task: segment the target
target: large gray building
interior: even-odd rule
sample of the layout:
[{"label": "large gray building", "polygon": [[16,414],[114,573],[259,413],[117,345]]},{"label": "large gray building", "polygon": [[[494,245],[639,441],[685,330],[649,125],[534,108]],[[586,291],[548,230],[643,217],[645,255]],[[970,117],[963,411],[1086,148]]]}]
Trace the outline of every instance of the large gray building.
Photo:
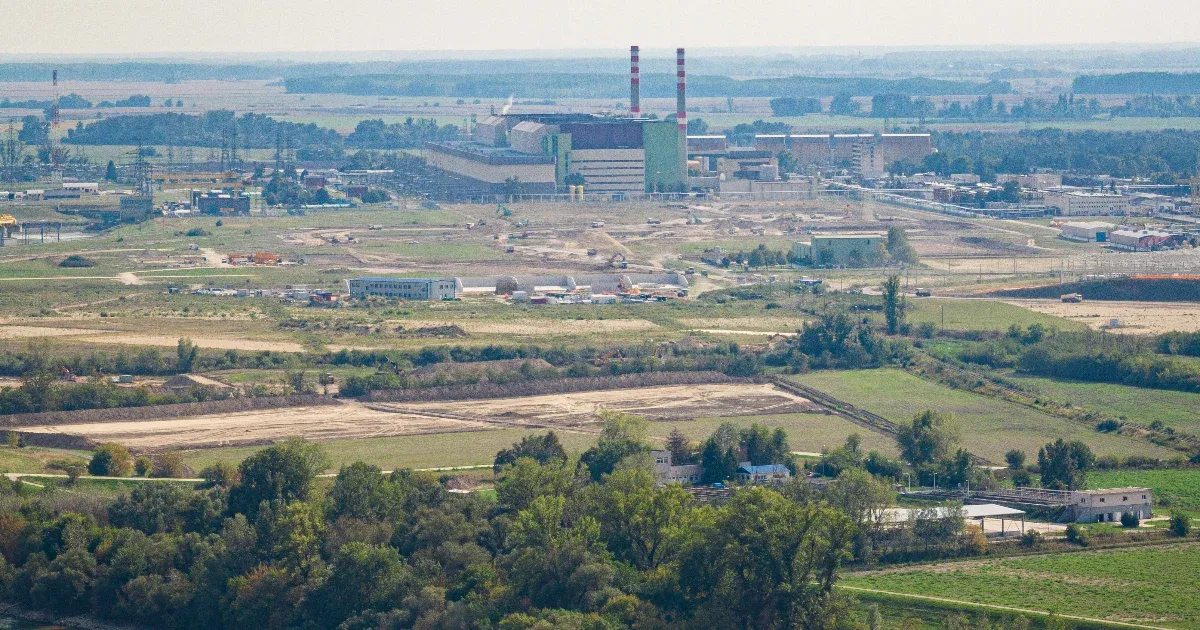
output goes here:
[{"label": "large gray building", "polygon": [[457,294],[455,279],[438,279],[379,277],[364,277],[349,280],[349,292],[351,298],[361,298],[372,296],[410,300],[432,301],[454,299]]}]

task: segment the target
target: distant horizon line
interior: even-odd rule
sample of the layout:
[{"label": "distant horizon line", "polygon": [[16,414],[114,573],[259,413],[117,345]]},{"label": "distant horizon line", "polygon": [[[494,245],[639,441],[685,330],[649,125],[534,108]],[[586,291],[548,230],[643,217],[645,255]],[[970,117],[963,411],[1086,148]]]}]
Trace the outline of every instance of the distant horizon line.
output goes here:
[{"label": "distant horizon line", "polygon": [[[307,51],[297,50],[221,51],[211,50],[73,53],[33,52],[0,52],[0,63],[36,63],[44,61],[91,60],[129,60],[196,61],[237,59],[247,57],[260,57],[259,61],[331,61],[354,62],[418,60],[470,60],[542,58],[551,59],[622,58],[628,55],[628,47],[597,47],[572,48],[454,49],[332,50]],[[855,44],[808,46],[685,46],[692,57],[755,57],[770,56],[877,55],[901,52],[1049,51],[1088,52],[1120,51],[1130,48],[1165,50],[1200,48],[1200,41],[1152,42],[1131,42],[1027,44],[1003,43],[968,45],[944,44],[911,44],[901,45]],[[641,56],[674,56],[676,46],[641,46]]]}]

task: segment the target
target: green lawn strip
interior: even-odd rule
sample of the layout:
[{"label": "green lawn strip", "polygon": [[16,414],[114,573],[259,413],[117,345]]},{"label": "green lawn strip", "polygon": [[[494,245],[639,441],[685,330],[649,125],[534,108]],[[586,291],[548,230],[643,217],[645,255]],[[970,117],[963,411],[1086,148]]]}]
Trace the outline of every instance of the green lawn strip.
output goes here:
[{"label": "green lawn strip", "polygon": [[1005,606],[1009,606],[1125,622],[1143,623],[1181,628],[1200,628],[1200,590],[1195,588],[1195,577],[1200,574],[1200,545],[1185,544],[1128,550],[1054,554],[1027,558],[1014,558],[953,566],[927,566],[917,569],[865,576],[848,575],[844,581],[847,585]]},{"label": "green lawn strip", "polygon": [[924,323],[931,323],[942,329],[944,313],[944,328],[951,330],[971,330],[990,331],[1007,329],[1012,323],[1022,328],[1035,323],[1062,330],[1083,330],[1084,324],[1036,312],[1020,306],[990,300],[920,299],[908,299],[907,321],[914,326]]},{"label": "green lawn strip", "polygon": [[1110,620],[1180,628],[1200,628],[1200,591],[1194,587],[1200,570],[1200,546],[1193,543],[1176,546],[1051,555],[973,563],[950,567],[931,566],[889,573],[847,576],[842,583],[850,586],[937,597]]},{"label": "green lawn strip", "polygon": [[86,464],[85,453],[78,451],[32,447],[13,448],[9,447],[0,447],[0,472],[25,473],[37,473],[54,472],[46,469],[45,464],[56,461],[71,461]]},{"label": "green lawn strip", "polygon": [[958,421],[961,430],[963,447],[992,461],[1002,461],[1006,450],[1017,448],[1034,455],[1042,445],[1058,438],[1083,440],[1098,454],[1130,455],[1137,454],[1166,458],[1175,455],[1173,451],[1116,434],[1100,433],[1084,425],[1012,403],[948,387],[922,379],[898,369],[888,368],[876,370],[820,371],[792,377],[798,382],[899,423],[908,422],[916,414],[928,409],[952,413]]},{"label": "green lawn strip", "polygon": [[[1011,627],[1017,617],[1028,619],[1030,628],[1062,627],[1050,625],[1055,621],[1064,619],[1061,615],[1049,616],[1046,611],[971,602],[921,595],[892,593],[880,590],[869,590],[840,583],[835,586],[845,594],[853,596],[856,608],[865,621],[871,607],[875,607],[888,628],[904,628],[910,630],[940,630],[946,627],[948,617],[955,616],[965,620],[969,627],[985,627],[984,623],[1001,628]],[[1067,627],[1077,630],[1140,627],[1154,627],[1141,624],[1072,619]]]},{"label": "green lawn strip", "polygon": [[[499,450],[506,448],[526,435],[546,433],[543,430],[503,429],[499,430],[340,440],[323,442],[322,445],[333,461],[333,469],[359,460],[385,469],[410,468],[425,468],[490,464]],[[248,446],[190,451],[184,453],[186,463],[196,471],[219,461],[237,463],[263,448],[262,446]],[[592,445],[596,438],[591,435],[556,431],[568,451],[582,451]]]},{"label": "green lawn strip", "polygon": [[1107,416],[1117,418],[1124,416],[1133,423],[1146,426],[1158,419],[1166,425],[1191,434],[1200,434],[1200,394],[1176,391],[1142,388],[1118,384],[1069,381],[1019,375],[1013,375],[1008,378],[1058,403],[1068,403],[1088,410],[1101,412]]}]

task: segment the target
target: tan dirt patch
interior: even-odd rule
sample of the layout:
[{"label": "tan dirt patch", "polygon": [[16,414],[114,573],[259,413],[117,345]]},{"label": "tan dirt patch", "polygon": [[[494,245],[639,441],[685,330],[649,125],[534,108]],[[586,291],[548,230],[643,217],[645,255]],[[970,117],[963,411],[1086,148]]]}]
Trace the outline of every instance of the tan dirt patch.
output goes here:
[{"label": "tan dirt patch", "polygon": [[10,339],[15,338],[33,338],[103,334],[109,332],[100,329],[66,328],[9,325],[0,327],[0,338]]},{"label": "tan dirt patch", "polygon": [[342,405],[288,408],[171,419],[32,427],[21,429],[30,432],[82,435],[100,442],[118,442],[137,450],[155,450],[185,448],[211,448],[235,445],[262,444],[297,436],[312,440],[327,440],[470,431],[491,428],[484,424],[459,420],[374,411],[355,402]]},{"label": "tan dirt patch", "polygon": [[117,332],[106,334],[102,337],[87,337],[86,341],[90,343],[99,343],[133,345],[144,345],[168,347],[175,347],[180,337],[188,337],[196,345],[203,348],[222,349],[230,349],[248,351],[271,351],[301,353],[306,349],[298,343],[287,341],[254,341],[242,339],[236,339],[201,337],[186,335],[171,336],[161,335],[147,335]]},{"label": "tan dirt patch", "polygon": [[651,387],[628,390],[607,390],[499,399],[418,403],[396,403],[397,408],[436,413],[440,412],[466,418],[499,418],[507,421],[556,426],[567,428],[598,427],[600,411],[605,410],[637,414],[654,421],[674,421],[700,418],[811,412],[819,409],[811,401],[776,388],[769,384],[751,384],[735,383]]},{"label": "tan dirt patch", "polygon": [[1076,321],[1095,329],[1107,328],[1113,318],[1120,320],[1121,326],[1113,330],[1117,332],[1136,334],[1158,334],[1175,331],[1188,332],[1200,331],[1200,303],[1129,302],[1125,301],[1086,301],[1079,303],[1064,303],[1059,300],[1005,300],[1005,302],[1042,313]]}]

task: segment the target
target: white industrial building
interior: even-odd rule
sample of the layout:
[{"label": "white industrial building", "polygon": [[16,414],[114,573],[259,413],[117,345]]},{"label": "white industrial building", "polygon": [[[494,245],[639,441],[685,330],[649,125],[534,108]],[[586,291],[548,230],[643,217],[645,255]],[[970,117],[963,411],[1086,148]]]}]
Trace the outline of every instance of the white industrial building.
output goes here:
[{"label": "white industrial building", "polygon": [[1123,195],[1115,194],[1075,191],[1049,190],[1045,192],[1044,201],[1045,205],[1056,209],[1061,216],[1123,216],[1128,214],[1129,208],[1129,199]]},{"label": "white industrial building", "polygon": [[1104,222],[1069,222],[1062,225],[1060,235],[1063,239],[1084,242],[1108,242],[1108,235],[1117,227],[1112,224]]}]

